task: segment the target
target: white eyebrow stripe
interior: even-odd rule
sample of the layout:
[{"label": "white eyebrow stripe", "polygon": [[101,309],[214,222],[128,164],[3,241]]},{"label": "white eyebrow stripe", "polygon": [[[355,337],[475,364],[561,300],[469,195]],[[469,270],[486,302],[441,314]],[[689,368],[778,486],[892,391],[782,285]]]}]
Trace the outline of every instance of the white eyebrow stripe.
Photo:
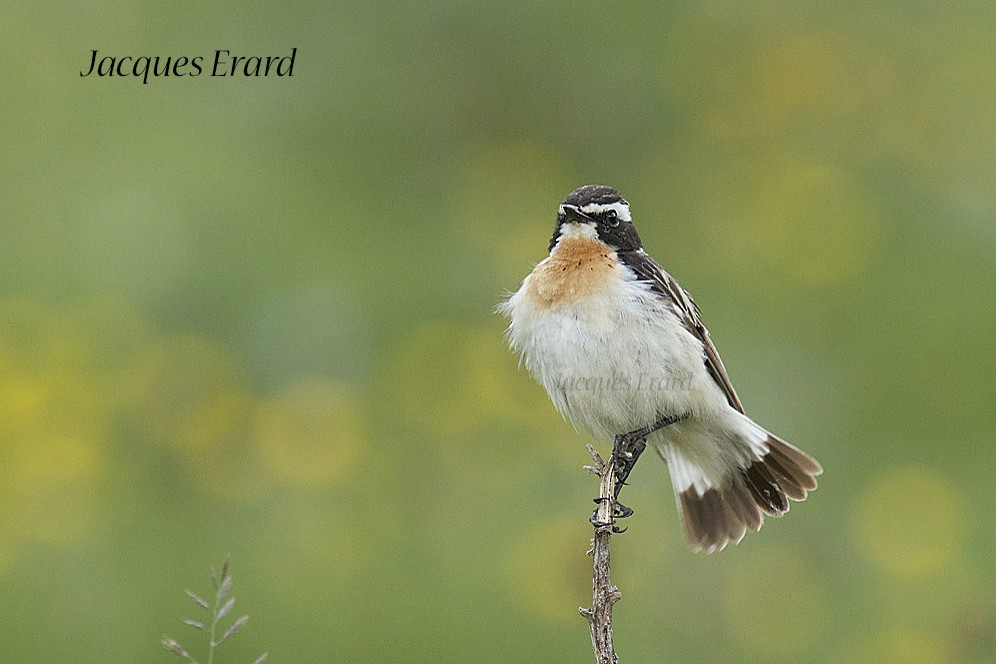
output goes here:
[{"label": "white eyebrow stripe", "polygon": [[620,220],[627,221],[631,221],[631,217],[629,205],[623,201],[618,201],[608,204],[590,203],[580,208],[582,212],[591,215],[597,215],[605,212],[609,210],[615,210]]}]

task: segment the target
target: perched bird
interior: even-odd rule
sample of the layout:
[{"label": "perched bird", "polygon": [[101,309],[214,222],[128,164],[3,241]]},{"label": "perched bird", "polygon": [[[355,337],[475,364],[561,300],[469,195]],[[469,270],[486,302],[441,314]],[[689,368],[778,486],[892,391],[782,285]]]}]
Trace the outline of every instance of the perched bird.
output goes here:
[{"label": "perched bird", "polygon": [[[620,488],[644,446],[650,445],[667,464],[689,544],[694,550],[712,552],[742,539],[748,529],[759,531],[765,514],[779,516],[789,510],[789,500],[802,501],[815,487],[822,468],[814,458],[755,424],[746,414],[690,295],[645,252],[630,215],[630,206],[613,187],[587,184],[570,193],[559,207],[548,257],[540,262],[498,310],[510,319],[506,339],[534,378],[543,385],[558,411],[579,428],[586,428],[599,439],[614,441],[613,457]],[[619,518],[633,512],[620,505]]]}]

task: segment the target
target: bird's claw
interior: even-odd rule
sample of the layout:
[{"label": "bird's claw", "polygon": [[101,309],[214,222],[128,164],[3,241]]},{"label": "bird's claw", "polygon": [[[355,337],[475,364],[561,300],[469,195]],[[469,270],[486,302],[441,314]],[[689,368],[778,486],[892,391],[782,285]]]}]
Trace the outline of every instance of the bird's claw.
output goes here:
[{"label": "bird's claw", "polygon": [[617,502],[614,509],[613,518],[617,519],[628,518],[634,514],[634,510],[622,504]]},{"label": "bird's claw", "polygon": [[[598,518],[598,509],[594,510],[589,520],[595,529],[606,527],[611,527],[613,533],[620,534],[628,530],[625,527],[621,528],[615,525],[615,520],[620,519],[627,518],[633,515],[634,510],[620,503],[616,502],[613,506],[611,517],[609,521],[603,521]],[[600,505],[605,502],[612,500],[607,497],[598,497],[593,499],[593,502]]]}]

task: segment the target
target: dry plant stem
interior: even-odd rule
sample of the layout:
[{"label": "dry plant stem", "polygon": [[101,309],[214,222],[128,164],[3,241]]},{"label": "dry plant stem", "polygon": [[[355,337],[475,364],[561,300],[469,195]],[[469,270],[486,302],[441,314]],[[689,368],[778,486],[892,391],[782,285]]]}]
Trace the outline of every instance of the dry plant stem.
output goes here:
[{"label": "dry plant stem", "polygon": [[612,608],[620,598],[619,589],[610,583],[610,540],[613,529],[613,515],[615,508],[615,492],[616,478],[612,463],[605,463],[590,444],[587,448],[596,465],[587,468],[600,478],[598,507],[593,519],[595,529],[592,548],[589,553],[593,558],[593,598],[591,608],[581,608],[580,612],[588,620],[596,664],[617,664],[618,658],[613,647],[612,622]]}]

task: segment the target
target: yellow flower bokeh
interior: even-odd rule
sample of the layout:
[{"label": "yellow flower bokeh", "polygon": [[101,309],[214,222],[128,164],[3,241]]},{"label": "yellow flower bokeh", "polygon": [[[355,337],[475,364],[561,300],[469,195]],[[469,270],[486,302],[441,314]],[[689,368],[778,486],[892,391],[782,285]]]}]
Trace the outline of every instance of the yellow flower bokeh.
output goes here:
[{"label": "yellow flower bokeh", "polygon": [[280,481],[303,486],[321,486],[341,482],[354,471],[367,445],[365,429],[358,401],[346,387],[321,379],[304,379],[286,387],[257,404],[253,418],[251,438],[264,467]]},{"label": "yellow flower bokeh", "polygon": [[392,403],[404,424],[428,436],[449,467],[468,478],[500,484],[520,476],[541,455],[552,463],[567,463],[577,467],[587,461],[583,446],[591,438],[576,431],[558,415],[539,387],[526,374],[504,343],[500,320],[492,326],[460,325],[441,321],[428,323],[415,330],[402,341],[392,359],[390,378]]},{"label": "yellow flower bokeh", "polygon": [[738,262],[755,262],[761,258],[768,269],[783,272],[792,279],[816,285],[849,283],[860,280],[879,250],[879,242],[883,232],[878,214],[863,186],[845,171],[834,165],[776,155],[750,174],[750,194],[742,214],[734,224],[724,229],[722,243]]},{"label": "yellow flower bokeh", "polygon": [[4,323],[0,328],[0,524],[0,565],[13,562],[20,551],[34,542],[66,546],[85,541],[101,518],[101,484],[106,480],[107,453],[114,418],[113,399],[109,382],[95,372],[87,360],[94,348],[82,336],[69,308],[51,307],[27,298],[10,298],[0,301],[0,311],[4,311]]},{"label": "yellow flower bokeh", "polygon": [[244,428],[250,408],[251,400],[243,370],[228,351],[203,339],[191,336],[173,336],[157,340],[137,356],[126,388],[130,396],[130,405],[142,429],[156,441],[179,452],[194,454],[233,436]]},{"label": "yellow flower bokeh", "polygon": [[869,481],[858,497],[855,506],[855,519],[859,548],[875,563],[890,573],[905,575],[934,575],[959,561],[965,530],[966,504],[959,491],[934,470],[925,466],[904,466],[885,470]]}]

